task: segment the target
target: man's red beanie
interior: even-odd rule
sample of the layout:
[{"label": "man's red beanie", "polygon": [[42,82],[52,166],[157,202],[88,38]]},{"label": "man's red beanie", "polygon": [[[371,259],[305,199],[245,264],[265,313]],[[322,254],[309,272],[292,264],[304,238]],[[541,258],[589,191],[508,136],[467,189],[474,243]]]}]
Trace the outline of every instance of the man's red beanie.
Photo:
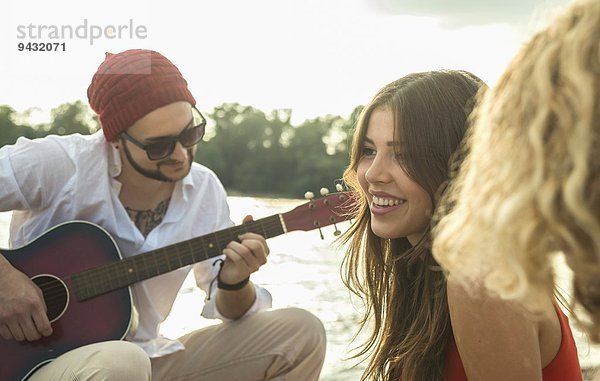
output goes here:
[{"label": "man's red beanie", "polygon": [[188,89],[186,81],[176,66],[160,53],[150,50],[134,49],[115,54],[107,53],[104,61],[97,70],[87,91],[90,106],[99,116],[100,123],[107,141],[114,141],[120,134],[142,117],[156,109],[177,101],[186,101],[195,106],[196,101]]}]

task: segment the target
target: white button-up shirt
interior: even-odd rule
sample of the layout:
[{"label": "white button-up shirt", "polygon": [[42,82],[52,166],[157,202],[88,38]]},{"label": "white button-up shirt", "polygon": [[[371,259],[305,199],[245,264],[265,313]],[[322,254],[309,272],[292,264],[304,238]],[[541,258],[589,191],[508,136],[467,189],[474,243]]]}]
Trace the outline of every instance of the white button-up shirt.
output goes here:
[{"label": "white button-up shirt", "polygon": [[[130,219],[119,199],[121,184],[114,178],[121,173],[121,163],[118,151],[105,141],[100,131],[92,135],[49,136],[43,139],[31,140],[20,138],[15,145],[2,147],[0,151],[0,211],[13,211],[10,230],[10,244],[12,248],[21,247],[39,236],[50,228],[66,221],[85,220],[101,226],[114,238],[124,258],[203,235],[232,226],[225,191],[214,173],[204,166],[194,163],[189,174],[176,184],[167,212],[162,221],[145,238]],[[126,339],[139,345],[153,358],[183,349],[182,343],[159,336],[159,324],[165,320],[184,281],[192,266],[186,267],[134,284],[131,288],[139,318],[137,330],[130,332]],[[213,266],[216,257],[193,265],[197,285],[208,294],[210,282],[216,277],[219,266]],[[266,290],[256,285],[257,297],[247,314],[271,308],[271,294]],[[215,297],[206,300],[202,313],[204,317],[225,319],[216,308]],[[213,286],[213,297],[216,290]]]}]

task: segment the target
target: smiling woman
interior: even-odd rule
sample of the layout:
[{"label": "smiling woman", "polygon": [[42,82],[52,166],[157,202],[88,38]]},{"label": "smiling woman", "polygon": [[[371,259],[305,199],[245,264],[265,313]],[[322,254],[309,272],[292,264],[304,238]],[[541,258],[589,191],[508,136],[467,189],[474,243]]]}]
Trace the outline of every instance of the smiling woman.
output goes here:
[{"label": "smiling woman", "polygon": [[[378,237],[389,239],[400,237],[406,237],[412,245],[417,244],[427,228],[432,212],[432,201],[428,193],[403,170],[394,171],[389,169],[396,167],[401,168],[402,162],[402,155],[400,145],[396,138],[394,114],[391,108],[383,106],[373,110],[369,122],[369,126],[365,134],[362,155],[358,163],[356,171],[361,188],[365,193],[370,204],[371,220],[371,228]],[[388,184],[395,184],[395,187]]]},{"label": "smiling woman", "polygon": [[362,111],[354,137],[350,164],[344,175],[345,182],[359,195],[360,204],[356,211],[356,221],[342,239],[349,247],[344,261],[346,285],[356,294],[362,297],[366,308],[361,328],[372,327],[372,332],[356,356],[371,355],[362,379],[430,381],[435,380],[457,381],[476,380],[497,381],[512,380],[547,381],[582,380],[575,344],[565,315],[550,297],[543,301],[552,314],[538,321],[531,319],[517,306],[481,292],[475,298],[451,279],[447,279],[432,255],[430,222],[439,196],[446,186],[450,171],[448,163],[466,133],[468,116],[482,83],[475,75],[463,71],[436,71],[410,74],[383,87]]},{"label": "smiling woman", "polygon": [[478,78],[468,72],[450,71],[411,74],[389,84],[380,90],[362,112],[354,136],[350,164],[343,178],[360,196],[360,204],[354,225],[342,238],[350,246],[345,261],[345,284],[364,299],[366,311],[362,321],[363,328],[373,320],[373,331],[358,355],[373,354],[362,379],[390,380],[436,380],[442,377],[445,360],[445,350],[451,333],[444,275],[438,270],[429,250],[428,223],[433,211],[434,195],[447,178],[446,163],[464,135],[467,110],[482,83]]}]

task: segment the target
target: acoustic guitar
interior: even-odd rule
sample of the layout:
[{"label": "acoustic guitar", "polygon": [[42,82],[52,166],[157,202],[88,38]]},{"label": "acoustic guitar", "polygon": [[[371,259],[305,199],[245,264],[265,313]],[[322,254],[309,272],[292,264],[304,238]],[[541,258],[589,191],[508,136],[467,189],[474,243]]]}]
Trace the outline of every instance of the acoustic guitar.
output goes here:
[{"label": "acoustic guitar", "polygon": [[349,193],[341,192],[307,202],[286,213],[271,216],[123,259],[112,237],[102,228],[89,222],[75,221],[64,223],[49,230],[24,247],[12,250],[0,250],[1,254],[17,269],[29,276],[42,291],[53,330],[53,335],[31,342],[0,339],[0,381],[25,380],[39,367],[72,349],[93,343],[111,340],[121,340],[135,324],[135,316],[130,285],[221,254],[225,246],[239,235],[246,232],[254,232],[269,238],[298,230],[308,231],[349,219],[353,201]]}]

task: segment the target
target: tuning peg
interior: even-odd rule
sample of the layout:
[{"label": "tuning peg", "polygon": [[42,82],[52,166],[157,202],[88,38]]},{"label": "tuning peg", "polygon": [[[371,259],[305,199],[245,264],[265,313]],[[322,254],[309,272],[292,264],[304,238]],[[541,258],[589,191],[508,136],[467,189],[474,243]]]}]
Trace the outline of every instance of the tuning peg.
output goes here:
[{"label": "tuning peg", "polygon": [[326,188],[324,187],[320,189],[320,193],[323,197],[328,195],[329,194],[329,190]]},{"label": "tuning peg", "polygon": [[306,198],[304,199],[310,200],[314,199],[314,193],[309,191],[307,192],[306,192],[304,196]]},{"label": "tuning peg", "polygon": [[334,232],[334,236],[339,236],[341,233],[342,232],[338,229],[336,224],[334,222],[334,228],[335,228]]},{"label": "tuning peg", "polygon": [[334,227],[334,236],[338,236],[342,233],[341,232],[337,227],[336,220],[334,216],[330,216],[329,219],[330,223],[332,223]]}]

